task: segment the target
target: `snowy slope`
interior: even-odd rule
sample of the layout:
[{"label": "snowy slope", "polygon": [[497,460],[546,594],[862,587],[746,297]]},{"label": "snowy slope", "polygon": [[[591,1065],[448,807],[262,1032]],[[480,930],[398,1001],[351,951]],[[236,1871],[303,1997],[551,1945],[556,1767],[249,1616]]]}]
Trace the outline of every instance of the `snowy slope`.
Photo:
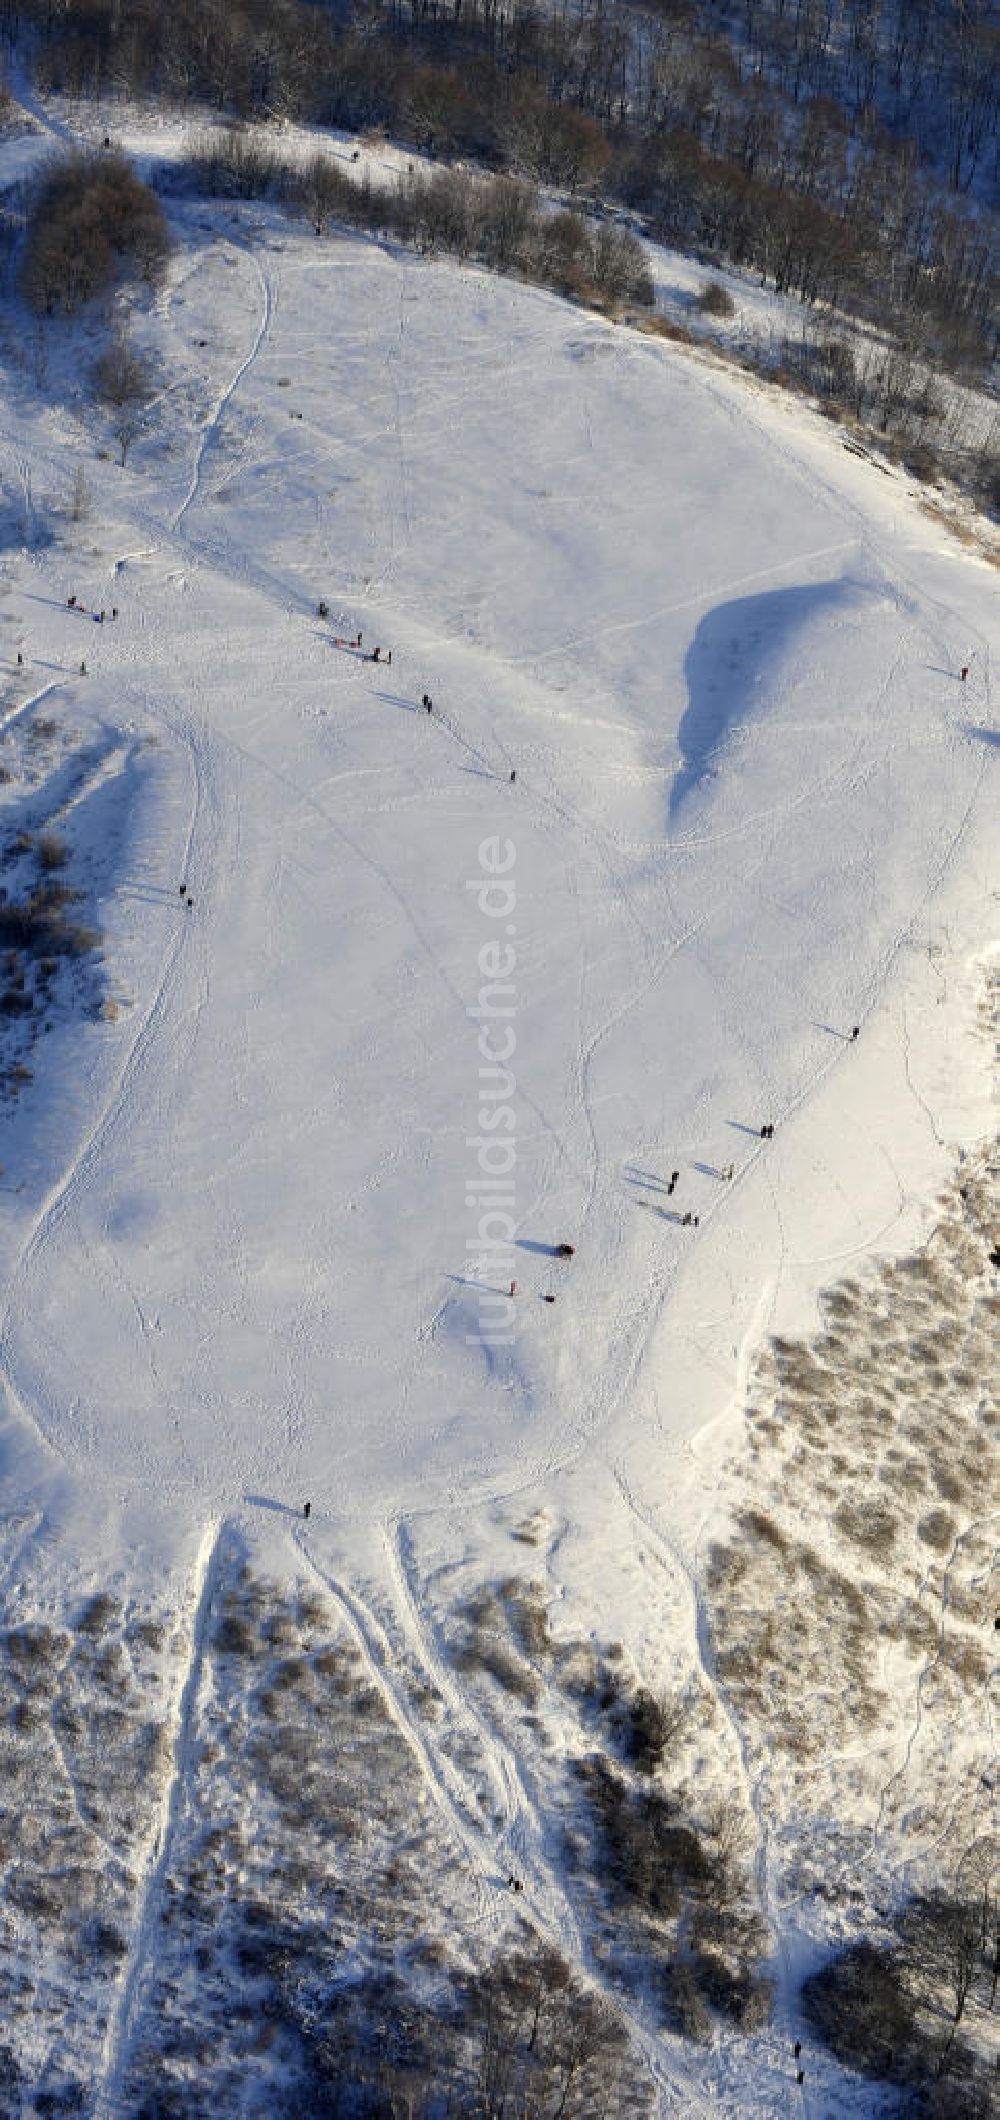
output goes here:
[{"label": "snowy slope", "polygon": [[[975,961],[996,939],[995,578],[922,520],[904,486],[845,456],[835,436],[776,396],[532,290],[353,240],[304,238],[265,212],[181,211],[170,284],[134,328],[161,368],[154,424],[123,470],[95,456],[95,418],[78,383],[41,405],[30,376],[12,377],[0,424],[0,484],[50,518],[78,459],[93,493],[90,520],[2,555],[10,717],[43,711],[111,760],[102,796],[64,826],[99,922],[115,1017],[57,1020],[29,1086],[0,1115],[4,1192],[0,1356],[6,1389],[9,1507],[33,1484],[63,1545],[103,1580],[138,1581],[153,1554],[191,1565],[220,1520],[279,1572],[302,1565],[278,1513],[313,1504],[299,1542],[331,1585],[368,1570],[399,1637],[420,1643],[420,1539],[490,1550],[490,1522],[529,1501],[565,1522],[569,1589],[598,1625],[655,1658],[664,1623],[690,1644],[695,1617],[679,1574],[666,1617],[637,1599],[622,1526],[689,1557],[714,1497],[716,1419],[737,1407],[748,1354],[769,1328],[808,1318],[815,1290],[847,1261],[910,1242],[954,1149],[989,1126],[989,1077],[973,1033]],[[496,943],[510,945],[514,1262],[476,1266],[480,990],[500,975]],[[483,1337],[482,1281],[502,1291],[515,1277],[509,1332]],[[477,890],[497,845],[514,891],[497,919]],[[100,628],[67,606],[68,595],[120,615]],[[553,1880],[555,1929],[581,1946]],[[377,1670],[379,1635],[358,1636]]]}]

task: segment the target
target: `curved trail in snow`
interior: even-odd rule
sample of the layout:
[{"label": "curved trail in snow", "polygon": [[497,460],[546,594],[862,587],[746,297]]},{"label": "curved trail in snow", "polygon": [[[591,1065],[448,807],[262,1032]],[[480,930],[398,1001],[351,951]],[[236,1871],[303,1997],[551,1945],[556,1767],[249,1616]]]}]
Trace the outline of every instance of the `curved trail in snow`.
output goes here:
[{"label": "curved trail in snow", "polygon": [[172,534],[178,533],[188,510],[200,492],[206,454],[217,438],[224,413],[240,384],[257,357],[269,332],[274,310],[275,298],[270,281],[262,268],[255,252],[244,245],[238,245],[239,253],[249,257],[257,277],[261,296],[261,311],[256,332],[250,349],[219,395],[212,413],[202,429],[188,488],[169,525]]},{"label": "curved trail in snow", "polygon": [[[143,1013],[90,1128],[44,1200],[7,1281],[0,1310],[0,1372],[19,1411],[47,1446],[52,1447],[45,1422],[15,1382],[10,1356],[11,1318],[19,1290],[37,1261],[49,1237],[67,1216],[113,1131],[128,1126],[128,1108],[176,993],[188,935],[180,923],[161,965]],[[219,396],[214,413],[200,438],[189,486],[170,528],[175,535],[200,488],[204,458],[226,407],[265,340],[275,304],[271,287],[255,256],[250,253],[262,295],[260,316],[252,347]],[[188,874],[205,804],[205,786],[210,774],[207,742],[179,709],[171,719],[160,711],[158,717],[185,746],[191,768],[192,792],[188,825],[178,854],[180,874]],[[4,729],[61,686],[53,680],[8,713],[0,727]],[[148,712],[148,703],[142,694],[139,702]]]},{"label": "curved trail in snow", "polygon": [[223,1527],[211,1520],[206,1528],[195,1568],[195,1595],[190,1654],[174,1717],[171,1772],[163,1791],[153,1849],[153,1859],[140,1886],[139,1911],[125,1963],[117,2004],[109,2021],[105,2040],[103,2078],[95,2099],[92,2120],[119,2120],[131,2048],[142,2006],[143,1986],[155,1944],[172,1856],[174,1835],[186,1800],[191,1759],[191,1737],[214,1593],[222,1556]]},{"label": "curved trail in snow", "polygon": [[[27,1395],[19,1387],[11,1357],[12,1323],[20,1293],[51,1235],[64,1222],[113,1133],[128,1127],[130,1102],[177,994],[188,936],[185,927],[180,923],[162,958],[149,998],[88,1129],[44,1199],[9,1274],[0,1307],[0,1374],[19,1406],[49,1447],[53,1447],[44,1419],[29,1410]],[[182,858],[187,862],[204,806],[204,767],[179,718],[170,730],[185,743],[191,771],[190,811]]]},{"label": "curved trail in snow", "polygon": [[506,1822],[496,1829],[483,1823],[473,1790],[463,1782],[448,1751],[423,1729],[402,1697],[402,1681],[386,1631],[356,1592],[328,1573],[311,1553],[300,1530],[292,1538],[319,1584],[329,1594],[357,1642],[366,1667],[402,1737],[410,1748],[452,1841],[462,1849],[475,1880],[479,1925],[487,1928],[491,1899],[498,1911],[510,1905],[503,1869],[512,1846],[524,1871],[526,1892],[517,1902],[518,1916],[539,1940],[570,1959],[627,2030],[636,2050],[643,2056],[662,2101],[661,2109],[695,2120],[711,2120],[718,2108],[699,2093],[684,2062],[667,2054],[663,2040],[599,1967],[554,1864],[543,1857],[539,1819],[525,1792],[520,1768],[467,1702],[435,1641],[432,1625],[422,1616],[416,1570],[406,1525],[398,1519],[384,1527],[383,1546],[388,1563],[387,1583],[408,1651],[413,1653],[478,1751],[488,1777],[503,1794]]}]

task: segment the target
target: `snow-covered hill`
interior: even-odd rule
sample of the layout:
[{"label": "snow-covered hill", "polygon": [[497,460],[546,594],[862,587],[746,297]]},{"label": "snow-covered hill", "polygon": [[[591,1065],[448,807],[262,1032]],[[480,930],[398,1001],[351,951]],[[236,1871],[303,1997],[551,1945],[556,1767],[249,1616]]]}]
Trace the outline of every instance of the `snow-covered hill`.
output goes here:
[{"label": "snow-covered hill", "polygon": [[[904,481],[856,460],[813,416],[703,360],[498,279],[341,237],[318,243],[267,212],[177,208],[178,251],[165,289],[133,328],[160,373],[154,419],[123,470],[112,462],[80,368],[85,339],[8,367],[1,424],[4,834],[58,830],[69,878],[103,937],[99,989],[64,975],[0,1115],[7,1623],[66,1622],[85,1594],[179,1625],[175,1654],[142,1682],[168,1734],[133,1821],[119,1906],[124,1957],[61,2036],[96,2112],[127,2112],[175,1852],[194,1827],[213,1597],[242,1561],[278,1587],[309,1581],[352,1638],[459,1866],[451,1919],[485,1938],[506,1932],[511,1868],[525,1877],[526,1918],[597,1978],[601,1960],[583,1886],[572,1884],[532,1735],[457,1670],[451,1648],[460,1599],[515,1567],[519,1537],[569,1640],[619,1644],[654,1692],[695,1670],[711,1696],[697,1542],[724,1503],[750,1367],[770,1332],[809,1329],[818,1291],[853,1267],[921,1242],[957,1153],[989,1130],[991,1085],[980,976],[997,934],[995,577],[920,515]],[[795,2002],[790,1976],[753,2067],[722,2039],[694,2064],[635,1992],[626,2004],[673,2110],[788,2112]],[[724,1700],[695,1776],[755,1795]],[[60,2015],[50,1990],[12,2045],[30,2076]],[[91,494],[83,522],[66,505],[78,463]],[[422,1684],[438,1702],[422,1721],[409,1696]],[[17,1935],[33,1980],[30,1908]]]}]

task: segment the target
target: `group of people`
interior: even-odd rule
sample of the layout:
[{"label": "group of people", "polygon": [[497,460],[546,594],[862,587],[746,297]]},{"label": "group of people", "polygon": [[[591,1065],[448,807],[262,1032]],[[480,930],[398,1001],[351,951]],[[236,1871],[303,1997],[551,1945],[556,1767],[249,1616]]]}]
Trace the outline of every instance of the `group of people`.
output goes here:
[{"label": "group of people", "polygon": [[[67,606],[82,615],[90,618],[96,623],[104,623],[108,614],[104,609],[98,611],[91,611],[81,604],[76,595],[72,594],[67,599]],[[118,616],[118,607],[112,606],[110,614],[111,619],[116,620]]]},{"label": "group of people", "polygon": [[[363,643],[363,633],[360,627],[356,636],[333,636],[333,644],[338,647],[361,652]],[[376,644],[369,654],[361,656],[363,660],[368,660],[375,664],[388,666],[392,665],[392,650],[383,650],[380,644]],[[428,715],[433,715],[434,703],[430,694],[425,690],[421,696],[420,707]],[[329,605],[322,600],[317,607],[319,616],[325,619],[329,614]],[[516,782],[516,768],[511,768],[509,774],[509,784],[513,786]]]}]

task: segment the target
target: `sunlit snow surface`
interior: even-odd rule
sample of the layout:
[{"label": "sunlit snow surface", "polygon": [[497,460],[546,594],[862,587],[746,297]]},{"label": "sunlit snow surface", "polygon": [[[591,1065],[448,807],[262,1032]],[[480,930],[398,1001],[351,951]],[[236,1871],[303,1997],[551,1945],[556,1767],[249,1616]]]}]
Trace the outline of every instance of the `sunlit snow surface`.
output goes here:
[{"label": "sunlit snow surface", "polygon": [[[136,312],[133,335],[159,366],[149,430],[121,471],[86,386],[87,335],[11,354],[1,419],[4,835],[45,812],[67,838],[70,878],[104,937],[104,1011],[56,1009],[32,1053],[33,1080],[0,1107],[0,1324],[7,1615],[57,1615],[87,1588],[170,1613],[162,1774],[145,1790],[122,1976],[73,2033],[106,2117],[123,2108],[176,1847],[197,1830],[195,1736],[212,1709],[205,1651],[224,1587],[241,1563],[318,1583],[404,1741],[481,1940],[503,1930],[511,1861],[527,1879],[531,1922],[581,1964],[591,1947],[529,1740],[448,1662],[449,1599],[512,1565],[538,1570],[571,1635],[623,1642],[645,1684],[710,1675],[697,1574],[758,1351],[770,1331],[811,1327],[815,1290],[925,1236],[935,1188],[991,1123],[979,971],[997,930],[995,573],[921,516],[905,479],[856,460],[810,412],[712,363],[485,274],[338,237],[320,241],[257,209],[175,208],[179,247],[164,291]],[[781,1956],[778,2023],[751,2095],[739,2041],[685,2063],[644,2023],[668,2110],[785,2113],[794,1971],[812,1946],[763,1892]],[[491,1005],[511,1131],[513,1253],[479,1263],[481,1094],[479,1034]],[[766,1802],[721,1705],[708,1781],[755,1811],[766,1886]],[[909,1759],[910,1673],[878,1773]],[[82,463],[91,509],[74,524],[68,499]],[[955,1738],[925,1710],[939,1762]],[[67,596],[120,615],[97,628]],[[564,1700],[559,1744],[583,1741]],[[499,864],[510,893],[478,889]]]},{"label": "sunlit snow surface", "polygon": [[[202,219],[146,332],[163,363],[162,447],[138,449],[133,476],[104,474],[101,505],[131,513],[135,527],[91,525],[100,558],[54,549],[9,561],[10,591],[32,652],[66,671],[52,709],[130,720],[159,745],[133,820],[135,855],[103,910],[110,963],[123,945],[135,970],[134,1005],[114,1034],[72,1031],[52,1054],[52,1081],[95,1070],[87,1113],[51,1088],[21,1101],[10,1127],[30,1187],[15,1208],[3,1357],[26,1412],[86,1475],[229,1509],[248,1493],[311,1494],[341,1515],[516,1482],[565,1459],[623,1407],[643,1347],[695,1236],[671,1211],[725,1212],[712,1168],[760,1154],[756,1128],[785,1114],[845,1052],[835,1035],[877,1005],[894,952],[958,847],[990,761],[953,673],[971,624],[905,576],[877,515],[810,465],[773,407],[652,343],[505,283],[339,240],[319,244]],[[466,1183],[477,1176],[479,953],[502,933],[513,996],[516,1277],[512,1345],[483,1349]],[[473,889],[482,841],[498,836],[512,848],[513,917],[489,919]],[[81,621],[61,607],[69,577],[85,603],[120,606],[118,625],[87,633],[88,679],[73,678]],[[682,1158],[691,1173],[672,1208],[647,1186]],[[358,629],[392,655],[391,669],[333,644]],[[578,1248],[571,1271],[533,1248],[569,1237]],[[33,422],[41,446],[66,413]]]}]

